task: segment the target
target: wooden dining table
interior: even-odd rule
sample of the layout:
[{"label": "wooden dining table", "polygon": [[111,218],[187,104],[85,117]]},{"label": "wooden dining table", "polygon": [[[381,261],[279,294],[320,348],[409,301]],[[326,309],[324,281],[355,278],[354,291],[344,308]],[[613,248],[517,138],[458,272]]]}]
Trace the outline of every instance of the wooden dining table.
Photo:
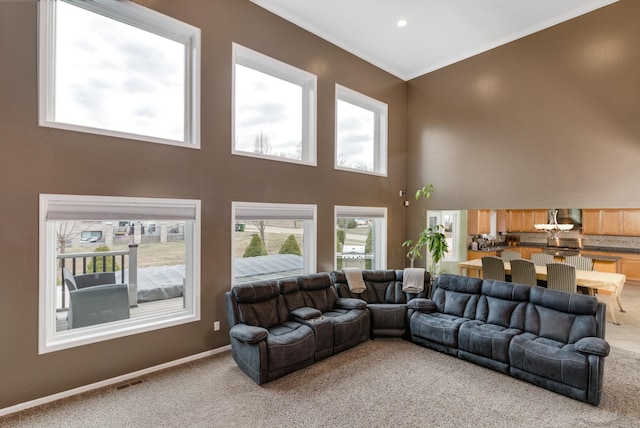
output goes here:
[{"label": "wooden dining table", "polygon": [[[619,324],[616,320],[612,302],[614,298],[619,308],[620,312],[625,312],[621,303],[621,295],[626,279],[625,274],[616,273],[580,270],[576,270],[576,281],[578,286],[587,288],[593,290],[602,290],[610,293],[610,300],[608,304],[610,311],[612,320],[614,324]],[[459,271],[461,275],[465,275],[472,276],[469,271],[478,271],[476,276],[481,277],[482,267],[482,259],[476,259],[458,263]],[[546,266],[536,266],[536,276],[538,280],[547,281],[547,270]],[[511,274],[511,266],[509,262],[504,262],[505,274]]]}]

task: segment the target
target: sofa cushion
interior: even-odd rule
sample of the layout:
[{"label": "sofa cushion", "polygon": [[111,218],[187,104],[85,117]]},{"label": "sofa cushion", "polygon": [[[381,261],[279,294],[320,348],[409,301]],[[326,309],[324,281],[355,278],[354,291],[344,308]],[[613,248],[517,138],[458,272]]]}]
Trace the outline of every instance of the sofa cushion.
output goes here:
[{"label": "sofa cushion", "polygon": [[511,366],[521,370],[561,384],[565,384],[581,390],[586,390],[589,383],[589,364],[587,356],[576,351],[574,345],[570,345],[544,338],[540,338],[530,333],[524,333],[513,338],[510,343],[509,356]]},{"label": "sofa cushion", "polygon": [[459,349],[494,360],[504,363],[509,363],[509,343],[514,336],[521,333],[520,329],[509,328],[499,325],[485,323],[479,320],[472,320],[461,324],[458,335],[458,345]]},{"label": "sofa cushion", "polygon": [[267,346],[267,366],[270,373],[276,373],[282,371],[287,372],[288,365],[313,358],[316,348],[316,341],[314,333],[310,327],[296,322],[288,321],[282,324],[269,328],[269,334],[266,340]]},{"label": "sofa cushion", "polygon": [[277,281],[273,280],[268,280],[247,284],[243,284],[234,286],[231,291],[237,303],[238,322],[258,327],[269,328],[278,325],[288,320],[289,314],[283,298],[280,294]]},{"label": "sofa cushion", "polygon": [[324,313],[334,309],[338,298],[331,279],[328,273],[319,273],[298,277],[297,279],[300,291],[304,300],[304,306],[312,307],[317,309]]},{"label": "sofa cushion", "polygon": [[377,329],[387,329],[391,330],[396,329],[400,329],[404,330],[406,327],[407,305],[403,304],[389,304],[384,303],[380,304],[370,304],[368,305],[372,326]]},{"label": "sofa cushion", "polygon": [[470,319],[448,314],[436,312],[427,314],[420,312],[414,312],[410,320],[411,335],[433,342],[450,347],[458,347],[458,332],[461,325]]},{"label": "sofa cushion", "polygon": [[463,277],[455,275],[443,274],[438,277],[433,292],[432,301],[436,304],[436,311],[458,317],[462,317],[471,319],[475,318],[476,308],[480,293],[482,284],[482,280],[478,278]]}]

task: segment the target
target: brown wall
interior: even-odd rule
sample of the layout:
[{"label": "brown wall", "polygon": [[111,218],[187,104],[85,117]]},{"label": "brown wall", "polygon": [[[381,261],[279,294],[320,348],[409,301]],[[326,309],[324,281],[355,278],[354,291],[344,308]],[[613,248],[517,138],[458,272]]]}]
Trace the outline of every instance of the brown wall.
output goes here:
[{"label": "brown wall", "polygon": [[[333,205],[388,206],[388,266],[404,266],[401,243],[404,239],[405,211],[397,192],[405,187],[406,83],[386,73],[254,5],[247,0],[173,0],[139,1],[202,29],[201,150],[196,150],[39,127],[37,113],[37,0],[0,2],[0,224],[2,228],[0,251],[0,337],[2,341],[0,356],[0,409],[9,406],[216,348],[229,344],[223,295],[231,285],[231,201],[307,203],[318,204],[318,271],[330,271],[333,266],[334,234]],[[38,195],[42,193],[191,198],[202,200],[202,321],[38,356]],[[238,43],[318,75],[318,167],[310,167],[231,155],[231,42]],[[336,82],[389,104],[389,178],[334,171],[334,89]],[[214,333],[212,327],[214,320],[221,320],[223,329]]]},{"label": "brown wall", "polygon": [[[640,30],[637,21],[640,11],[640,1],[622,0],[611,5],[410,81],[407,85],[408,113],[407,140],[408,149],[407,182],[409,190],[414,190],[426,183],[434,183],[436,190],[430,206],[441,209],[494,208],[537,208],[640,207],[640,194],[634,190],[640,183]],[[420,210],[412,206],[408,221],[410,231],[416,229],[421,219]]]}]

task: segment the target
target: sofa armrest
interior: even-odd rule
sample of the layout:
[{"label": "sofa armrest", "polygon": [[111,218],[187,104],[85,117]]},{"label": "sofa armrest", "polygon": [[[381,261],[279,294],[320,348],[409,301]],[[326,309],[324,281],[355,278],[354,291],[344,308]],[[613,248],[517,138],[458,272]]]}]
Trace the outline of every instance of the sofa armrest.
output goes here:
[{"label": "sofa armrest", "polygon": [[351,298],[338,298],[336,304],[339,307],[345,309],[366,309],[367,305],[366,301],[361,299]]},{"label": "sofa armrest", "polygon": [[605,357],[609,354],[610,350],[610,345],[604,339],[596,337],[585,337],[578,340],[575,344],[576,350],[582,353],[590,354],[594,354],[600,356]]},{"label": "sofa armrest", "polygon": [[244,324],[237,324],[230,329],[230,336],[234,338],[243,342],[253,344],[261,341],[266,339],[269,334],[267,330],[261,327],[252,326]]},{"label": "sofa armrest", "polygon": [[423,298],[413,298],[406,304],[409,309],[417,310],[424,313],[431,313],[436,312],[436,305],[432,300]]},{"label": "sofa armrest", "polygon": [[291,316],[298,319],[305,320],[313,319],[322,316],[322,312],[318,309],[307,307],[300,307],[290,312]]}]

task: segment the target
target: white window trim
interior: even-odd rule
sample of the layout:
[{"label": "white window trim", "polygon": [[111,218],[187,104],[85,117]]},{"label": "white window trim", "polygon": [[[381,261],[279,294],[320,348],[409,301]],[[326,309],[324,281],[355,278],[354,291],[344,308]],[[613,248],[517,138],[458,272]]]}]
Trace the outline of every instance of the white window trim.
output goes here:
[{"label": "white window trim", "polygon": [[[384,103],[338,84],[336,84],[335,97],[335,135],[334,152],[335,150],[334,163],[335,169],[340,170],[380,176],[387,177],[388,153],[388,105]],[[361,169],[338,166],[338,99],[373,112],[375,117],[374,134],[374,166],[373,171],[368,171]]]},{"label": "white window trim", "polygon": [[[256,220],[271,219],[301,219],[310,220],[304,222],[303,229],[304,236],[303,245],[303,273],[308,274],[315,273],[317,268],[317,206],[310,204],[293,204],[271,203],[246,202],[232,201],[231,229],[233,232],[236,222],[246,220],[237,220],[237,214],[239,211],[247,213],[254,212],[256,216]],[[235,240],[232,236],[231,243],[231,284],[235,286],[235,257],[236,251]]]},{"label": "white window trim", "polygon": [[[127,336],[192,322],[200,320],[200,275],[201,217],[199,200],[67,195],[41,194],[39,212],[39,354],[47,353],[115,338]],[[193,216],[193,227],[188,221],[185,230],[185,237],[189,234],[190,240],[185,239],[185,277],[187,286],[185,290],[185,305],[184,310],[151,317],[135,318],[62,332],[56,332],[55,309],[55,287],[50,286],[56,279],[55,234],[54,228],[47,224],[47,216],[51,206],[63,213],[77,213],[80,219],[84,211],[90,213],[106,209],[116,213],[119,207],[132,207],[132,211],[124,213],[135,212],[139,214],[162,215],[164,209],[169,210],[165,217],[172,217],[177,212],[187,213],[188,218]]]},{"label": "white window trim", "polygon": [[200,67],[201,34],[200,29],[130,1],[126,0],[115,1],[97,0],[64,0],[69,3],[158,35],[185,45],[185,131],[184,142],[144,135],[58,122],[54,118],[55,82],[55,29],[56,3],[63,0],[39,0],[38,4],[39,14],[39,68],[38,72],[39,96],[39,126],[144,141],[197,149],[200,148]]},{"label": "white window trim", "polygon": [[[317,112],[317,76],[313,74],[280,61],[238,44],[232,42],[232,83],[231,130],[232,134],[231,143],[232,154],[251,157],[313,166],[317,166],[316,122]],[[236,150],[235,145],[235,99],[236,77],[235,67],[237,63],[242,65],[302,87],[302,156],[301,160],[272,155]]]},{"label": "white window trim", "polygon": [[[376,263],[374,269],[387,269],[387,207],[381,207],[347,206],[334,206],[334,207],[334,226],[337,225],[338,218],[356,218],[360,217],[367,218],[379,218],[383,220],[382,230],[375,234],[375,243],[374,248],[379,249],[375,259]],[[337,239],[337,233],[334,233],[334,257],[334,269],[337,269],[337,256],[336,251],[338,242]]]}]

